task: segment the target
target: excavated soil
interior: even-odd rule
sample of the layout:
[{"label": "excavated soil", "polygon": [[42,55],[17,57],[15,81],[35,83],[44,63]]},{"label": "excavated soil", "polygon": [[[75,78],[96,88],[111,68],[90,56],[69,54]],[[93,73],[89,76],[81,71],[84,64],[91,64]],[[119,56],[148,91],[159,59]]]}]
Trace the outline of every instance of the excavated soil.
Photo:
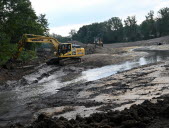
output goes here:
[{"label": "excavated soil", "polygon": [[[131,109],[126,109],[122,111],[108,111],[105,113],[95,113],[91,115],[88,117],[82,118],[81,116],[77,115],[75,119],[73,119],[69,120],[63,117],[57,118],[51,118],[43,114],[39,115],[39,117],[33,123],[26,127],[29,128],[79,128],[94,128],[92,127],[99,128],[168,128],[169,126],[169,96],[165,96],[158,99],[157,98],[157,103],[153,103],[147,100],[145,101],[140,105],[133,105],[129,108]],[[16,124],[11,127],[14,127],[21,128],[25,127],[20,124]]]},{"label": "excavated soil", "polygon": [[[169,127],[168,113],[169,99],[168,93],[169,83],[168,77],[169,75],[169,62],[168,60],[160,62],[146,65],[130,69],[105,78],[93,81],[72,83],[67,86],[64,86],[55,90],[49,95],[41,95],[40,92],[38,96],[34,95],[33,100],[22,104],[18,105],[12,109],[21,110],[19,111],[14,111],[11,115],[8,113],[0,117],[0,127],[1,125],[1,121],[7,123],[6,127],[17,127],[44,128],[48,127],[69,128],[80,127],[87,128],[92,127],[105,128],[109,128],[113,127],[118,128],[131,128],[129,127],[138,128],[150,128]],[[28,86],[32,84],[32,89],[36,89],[34,85],[40,81],[51,76],[55,73],[60,73],[58,77],[61,82],[70,81],[78,76],[83,71],[94,68],[101,67],[108,65],[117,64],[131,60],[139,59],[141,57],[145,57],[149,55],[145,51],[163,51],[168,50],[169,36],[146,41],[142,41],[131,43],[108,44],[103,47],[96,47],[91,44],[85,45],[87,55],[83,57],[81,63],[73,64],[64,67],[58,66],[52,67],[52,70],[46,71],[45,70],[34,80],[29,83],[23,76],[31,73],[35,73],[39,70],[47,67],[45,60],[41,58],[38,62],[35,60],[30,62],[11,70],[1,69],[0,84],[2,84],[1,90],[12,89],[15,87],[18,92],[17,87],[24,86]],[[7,80],[20,81],[16,84],[6,84]],[[26,89],[26,95],[31,95],[27,91]],[[65,75],[64,79],[61,75]],[[132,49],[138,49],[136,51]],[[163,45],[158,45],[160,43]],[[7,119],[2,119],[4,117]]]}]

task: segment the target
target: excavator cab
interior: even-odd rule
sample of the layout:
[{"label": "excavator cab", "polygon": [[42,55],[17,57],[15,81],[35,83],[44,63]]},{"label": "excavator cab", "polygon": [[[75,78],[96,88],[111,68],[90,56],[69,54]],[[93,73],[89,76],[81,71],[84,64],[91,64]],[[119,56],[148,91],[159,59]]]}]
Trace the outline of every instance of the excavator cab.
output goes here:
[{"label": "excavator cab", "polygon": [[73,58],[80,57],[85,55],[85,51],[84,48],[81,47],[81,46],[70,43],[60,43],[58,47],[58,52],[59,58],[66,58],[64,57],[68,58],[66,57],[70,58]]},{"label": "excavator cab", "polygon": [[58,48],[58,52],[59,56],[64,55],[67,53],[71,52],[72,49],[71,44],[60,44]]}]

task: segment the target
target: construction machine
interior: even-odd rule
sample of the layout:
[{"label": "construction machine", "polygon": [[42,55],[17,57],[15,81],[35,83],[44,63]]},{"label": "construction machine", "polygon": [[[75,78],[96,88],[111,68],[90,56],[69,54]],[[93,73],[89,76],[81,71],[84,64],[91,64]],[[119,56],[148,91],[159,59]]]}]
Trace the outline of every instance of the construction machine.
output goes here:
[{"label": "construction machine", "polygon": [[97,45],[103,47],[103,43],[101,38],[97,37],[95,37],[94,40],[95,48],[96,46]]},{"label": "construction machine", "polygon": [[[81,61],[80,57],[81,57],[85,55],[85,49],[80,47],[81,46],[74,45],[71,43],[61,43],[56,39],[52,37],[43,36],[39,35],[28,34],[24,34],[18,43],[18,45],[17,52],[14,54],[13,55],[6,64],[6,67],[10,68],[11,64],[15,61],[16,61],[23,49],[27,42],[28,43],[48,43],[53,44],[53,45],[55,49],[54,55],[56,56],[54,63],[55,62],[59,64],[62,65],[66,64],[65,62],[71,63],[72,62]],[[51,59],[52,62],[55,59]],[[50,64],[50,61],[47,63]]]}]

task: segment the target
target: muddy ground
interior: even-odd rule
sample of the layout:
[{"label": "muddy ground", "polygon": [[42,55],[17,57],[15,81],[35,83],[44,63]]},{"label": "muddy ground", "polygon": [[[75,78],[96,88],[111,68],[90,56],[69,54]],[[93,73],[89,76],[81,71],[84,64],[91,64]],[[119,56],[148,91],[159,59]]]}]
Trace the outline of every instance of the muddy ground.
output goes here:
[{"label": "muddy ground", "polygon": [[[167,44],[169,44],[169,36],[165,36],[167,37],[164,37],[148,40],[133,42],[121,43],[109,44],[105,44],[104,47],[98,47],[100,46],[95,47],[95,45],[91,44],[85,44],[79,43],[85,48],[87,56],[82,57],[82,63],[74,65],[75,66],[89,68],[99,67],[112,64],[116,64],[122,62],[126,62],[124,61],[135,59],[146,55],[146,52],[140,53],[132,51],[131,50],[131,49],[143,47],[146,49],[148,48],[146,47],[150,47],[151,49],[155,47],[155,49],[159,49],[159,45],[157,44],[161,43],[161,49],[166,49],[169,47],[163,47]],[[6,70],[0,67],[0,83],[2,83],[8,80],[17,80],[21,79],[23,75],[29,74],[36,70],[35,66],[41,65],[48,61],[49,59],[54,57],[53,54],[54,53],[39,53],[37,58],[33,60],[27,62],[16,64],[18,66],[11,70]],[[149,46],[153,46],[152,48]]]},{"label": "muddy ground", "polygon": [[[131,60],[146,55],[146,52],[138,53],[130,50],[136,48],[137,48],[137,46],[129,47],[114,48],[114,46],[113,45],[109,47],[109,45],[105,44],[104,47],[95,46],[94,44],[86,44],[82,46],[84,47],[86,51],[86,55],[82,57],[82,63],[69,64],[68,66],[70,65],[76,67],[82,67],[86,69],[89,69],[97,67],[101,67],[106,65],[115,64],[129,60]],[[54,53],[44,53],[40,52],[35,59],[24,62],[15,62],[15,63],[12,69],[9,70],[2,67],[0,67],[0,82],[1,84],[7,81],[8,80],[18,80],[22,78],[23,76],[31,73],[37,70],[36,66],[37,67],[46,64],[51,58],[55,58],[56,57],[52,54]],[[58,66],[57,63],[56,66]]]},{"label": "muddy ground", "polygon": [[[75,83],[61,88],[54,94],[46,97],[42,95],[42,96],[38,101],[34,101],[27,103],[25,114],[29,109],[30,112],[22,117],[15,116],[15,118],[24,118],[25,121],[19,120],[21,125],[17,125],[22,127],[33,121],[32,127],[52,127],[103,127],[107,128],[112,127],[148,127],[152,128],[162,125],[166,127],[169,125],[167,122],[168,120],[168,95],[169,82],[168,78],[169,74],[169,61],[164,61],[139,67],[104,78],[95,81],[85,82],[81,84]],[[87,50],[88,55],[84,56],[82,59],[82,63],[66,66],[64,68],[64,71],[79,73],[85,70],[112,64],[117,64],[149,55],[144,50],[152,51],[153,50],[168,50],[169,36],[156,39],[131,43],[108,44],[103,47],[95,47],[94,45],[90,44],[84,46]],[[34,60],[20,66],[24,68],[18,68],[11,70],[1,69],[0,74],[1,72],[0,81],[3,83],[9,80],[19,80],[25,75],[34,72],[39,68],[46,66],[45,61],[49,57],[47,56],[45,60],[39,59],[39,61]],[[7,85],[1,88],[3,89],[10,88],[8,84],[2,84]],[[62,67],[58,66],[52,73],[64,67]],[[43,74],[41,79],[44,77],[48,77],[49,74]],[[92,114],[97,112],[102,114]],[[136,105],[136,104],[144,103],[141,105]],[[137,51],[132,49],[140,49]],[[162,43],[162,46],[157,44]],[[8,126],[12,124],[9,122]],[[129,110],[124,108],[130,108]]]},{"label": "muddy ground", "polygon": [[[138,128],[147,127],[157,127],[157,128],[161,125],[168,126],[168,107],[169,103],[168,90],[169,86],[168,85],[169,82],[167,78],[168,78],[169,62],[160,62],[157,64],[153,64],[134,69],[127,71],[105,78],[95,81],[89,82],[79,85],[73,84],[69,86],[61,88],[58,93],[43,99],[43,98],[37,102],[29,104],[29,109],[38,110],[38,112],[35,112],[34,116],[35,120],[39,115],[43,114],[50,118],[43,118],[39,116],[39,119],[35,121],[32,125],[34,127],[48,126],[67,127],[103,127],[107,128],[112,127],[140,127]],[[94,114],[92,113],[103,113],[101,114]],[[161,95],[166,95],[165,98]],[[124,108],[131,108],[128,110]],[[136,105],[142,103],[142,105]],[[90,117],[87,117],[92,114]],[[154,126],[154,122],[156,123]],[[145,102],[143,101],[148,100]]]},{"label": "muddy ground", "polygon": [[[53,128],[94,128],[92,127],[99,128],[168,128],[169,126],[169,112],[168,108],[169,102],[169,96],[165,96],[158,99],[156,103],[153,103],[147,100],[145,101],[140,105],[133,105],[129,108],[131,109],[126,109],[122,111],[108,111],[104,113],[95,113],[91,115],[88,117],[82,118],[81,116],[77,115],[75,119],[71,119],[69,120],[63,117],[57,118],[51,118],[43,114],[39,115],[39,117],[32,124],[27,127],[30,128],[48,128],[46,127]],[[20,124],[16,124],[11,127],[23,128],[24,126]]]}]

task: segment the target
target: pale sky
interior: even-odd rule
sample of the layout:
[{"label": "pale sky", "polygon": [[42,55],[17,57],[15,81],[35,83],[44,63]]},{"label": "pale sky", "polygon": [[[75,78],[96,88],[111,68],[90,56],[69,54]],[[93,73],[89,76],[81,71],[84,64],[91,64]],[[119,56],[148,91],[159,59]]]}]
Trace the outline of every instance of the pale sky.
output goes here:
[{"label": "pale sky", "polygon": [[50,33],[53,33],[58,34],[64,36],[68,36],[71,29],[73,29],[77,30],[84,25],[90,24],[96,22],[102,22],[107,20],[111,18],[112,17],[118,17],[122,19],[123,20],[127,18],[127,16],[131,16],[135,15],[137,19],[138,23],[140,23],[145,19],[145,15],[151,10],[154,10],[156,16],[158,10],[164,7],[169,7],[169,0],[29,0],[32,2],[32,6],[38,15],[42,13],[42,14],[46,14],[46,18],[47,18],[49,23]]}]

